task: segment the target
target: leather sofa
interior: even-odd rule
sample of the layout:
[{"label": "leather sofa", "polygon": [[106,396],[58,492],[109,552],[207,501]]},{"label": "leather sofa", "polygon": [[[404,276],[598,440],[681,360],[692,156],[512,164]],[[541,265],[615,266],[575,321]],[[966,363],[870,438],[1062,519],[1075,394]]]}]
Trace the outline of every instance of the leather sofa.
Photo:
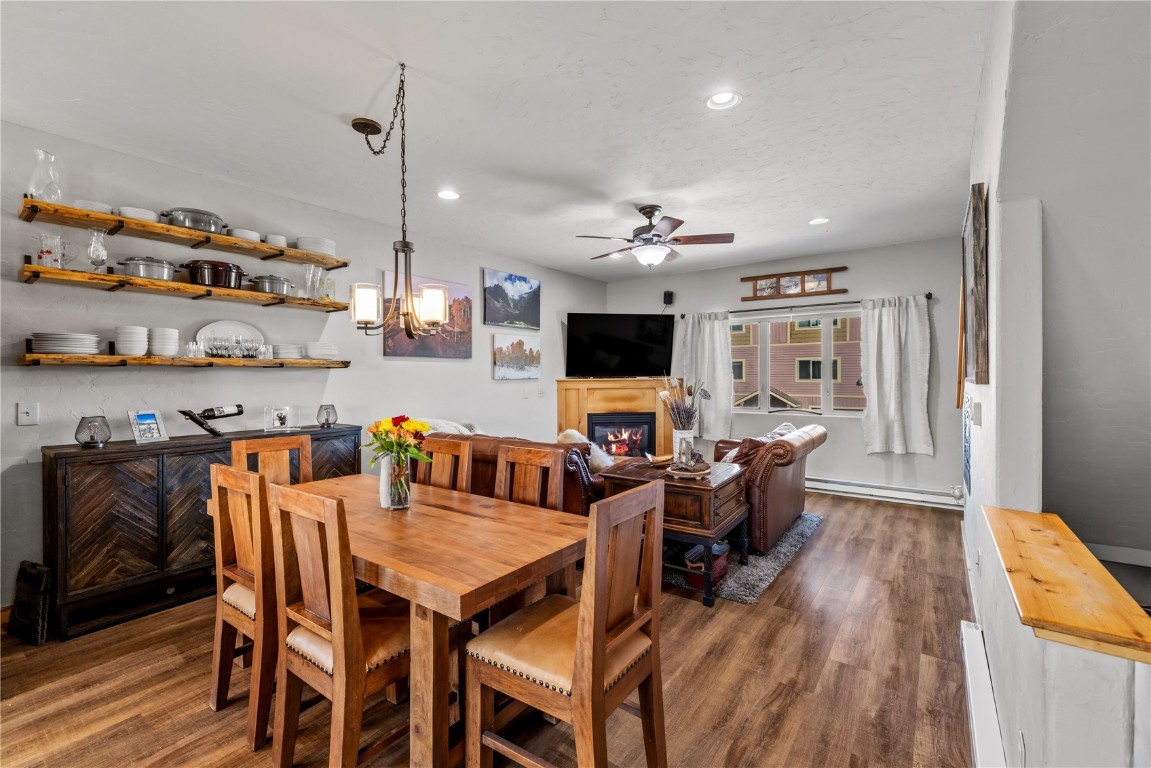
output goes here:
[{"label": "leather sofa", "polygon": [[494,495],[496,469],[499,446],[506,444],[528,447],[565,449],[565,456],[561,511],[588,516],[592,502],[603,498],[603,478],[591,473],[588,462],[589,444],[564,444],[536,442],[514,437],[499,437],[479,434],[471,435],[440,433],[430,433],[430,437],[471,442],[472,452],[472,493],[490,497]]},{"label": "leather sofa", "polygon": [[767,552],[804,511],[805,497],[806,457],[826,441],[828,431],[821,425],[809,425],[767,442],[757,438],[718,441],[715,447],[714,460],[718,462],[733,449],[741,449],[734,459],[747,467],[746,491],[749,508],[749,548],[756,553]]}]

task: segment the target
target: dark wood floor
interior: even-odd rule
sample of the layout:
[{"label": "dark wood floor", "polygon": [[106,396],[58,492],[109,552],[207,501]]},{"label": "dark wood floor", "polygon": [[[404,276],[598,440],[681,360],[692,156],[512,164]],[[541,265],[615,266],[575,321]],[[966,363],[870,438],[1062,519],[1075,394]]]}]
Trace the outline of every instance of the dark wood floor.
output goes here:
[{"label": "dark wood floor", "polygon": [[[807,511],[826,516],[822,526],[754,606],[722,601],[709,610],[687,592],[665,592],[661,633],[669,759],[672,766],[965,766],[971,764],[959,632],[959,620],[972,618],[964,577],[959,513],[810,494]],[[22,766],[266,766],[271,749],[251,754],[243,744],[248,672],[236,670],[231,706],[217,713],[207,707],[213,601],[204,600],[74,640],[35,648],[4,636],[0,661],[0,762],[7,768]],[[527,722],[516,739],[562,766],[576,766],[569,726]],[[639,720],[620,710],[609,719],[609,756],[616,767],[644,764]],[[326,766],[329,706],[325,702],[304,713],[296,765]],[[366,728],[380,728],[404,714],[384,702],[369,716]],[[407,764],[406,739],[374,765]]]}]

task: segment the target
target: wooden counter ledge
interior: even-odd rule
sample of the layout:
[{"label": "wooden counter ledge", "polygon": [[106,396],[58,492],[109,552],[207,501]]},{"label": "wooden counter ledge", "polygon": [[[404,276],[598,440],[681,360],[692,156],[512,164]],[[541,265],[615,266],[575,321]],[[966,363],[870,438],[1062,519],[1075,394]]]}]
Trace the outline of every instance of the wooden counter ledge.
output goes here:
[{"label": "wooden counter ledge", "polygon": [[983,510],[996,543],[1001,562],[1008,576],[1021,622],[1032,628],[1037,637],[1145,663],[1151,663],[1151,618],[1118,583],[1100,562],[1055,514],[1023,512],[984,505]]}]

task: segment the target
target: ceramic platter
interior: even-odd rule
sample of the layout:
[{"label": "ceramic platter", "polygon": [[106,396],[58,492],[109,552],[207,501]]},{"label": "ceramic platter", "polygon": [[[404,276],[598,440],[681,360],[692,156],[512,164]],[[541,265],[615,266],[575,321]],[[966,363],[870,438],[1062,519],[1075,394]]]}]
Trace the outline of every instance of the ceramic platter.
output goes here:
[{"label": "ceramic platter", "polygon": [[697,471],[691,471],[675,469],[670,468],[666,470],[668,474],[677,479],[698,479],[710,476],[711,469],[709,468]]},{"label": "ceramic platter", "polygon": [[206,338],[217,337],[223,337],[230,338],[238,336],[245,339],[257,340],[260,344],[264,344],[264,338],[261,332],[252,325],[240,321],[223,320],[210,323],[197,331],[196,342],[203,343]]}]

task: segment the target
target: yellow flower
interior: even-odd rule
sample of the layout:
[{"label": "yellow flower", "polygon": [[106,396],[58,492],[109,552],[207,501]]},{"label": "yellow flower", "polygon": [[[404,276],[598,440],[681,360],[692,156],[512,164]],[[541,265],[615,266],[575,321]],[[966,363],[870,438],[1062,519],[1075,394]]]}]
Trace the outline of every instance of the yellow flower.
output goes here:
[{"label": "yellow flower", "polygon": [[430,425],[421,421],[410,419],[401,424],[402,429],[412,432],[422,432],[426,433],[430,429]]}]

